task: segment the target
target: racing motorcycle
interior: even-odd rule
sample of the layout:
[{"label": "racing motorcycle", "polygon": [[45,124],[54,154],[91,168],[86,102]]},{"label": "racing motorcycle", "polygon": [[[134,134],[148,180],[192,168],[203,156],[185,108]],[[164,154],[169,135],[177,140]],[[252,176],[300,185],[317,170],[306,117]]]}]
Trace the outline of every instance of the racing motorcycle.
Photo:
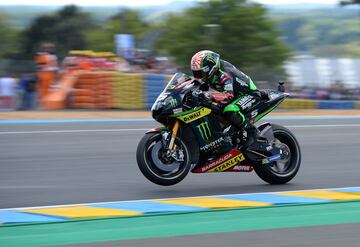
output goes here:
[{"label": "racing motorcycle", "polygon": [[[189,172],[196,173],[225,172],[250,172],[254,170],[259,177],[270,184],[283,184],[289,182],[298,172],[301,161],[301,153],[299,145],[294,135],[286,128],[277,124],[263,123],[257,126],[258,136],[250,146],[245,145],[248,133],[244,130],[240,130],[230,125],[220,114],[224,106],[232,99],[230,94],[212,94],[212,101],[200,100],[194,97],[195,92],[202,92],[210,89],[207,85],[183,73],[177,73],[170,80],[164,90],[158,97],[151,109],[153,118],[164,126],[148,130],[137,146],[137,160],[138,166],[143,175],[152,182],[159,185],[167,186],[176,184],[183,180]],[[265,96],[258,103],[254,103],[252,96],[248,95],[237,103],[244,111],[245,116],[253,123],[257,122],[267,114],[273,110],[288,96],[285,92],[283,83],[279,83],[278,90],[265,90]]]}]

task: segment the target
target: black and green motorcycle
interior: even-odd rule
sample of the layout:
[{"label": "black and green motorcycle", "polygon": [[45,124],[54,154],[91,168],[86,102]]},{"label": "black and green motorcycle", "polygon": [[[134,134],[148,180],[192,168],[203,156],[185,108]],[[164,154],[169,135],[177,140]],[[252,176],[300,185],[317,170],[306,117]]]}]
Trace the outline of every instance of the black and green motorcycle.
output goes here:
[{"label": "black and green motorcycle", "polygon": [[[229,95],[225,94],[212,94],[214,103],[194,101],[193,92],[197,90],[204,90],[204,84],[182,73],[177,73],[171,79],[152,107],[152,114],[154,119],[164,126],[149,130],[141,140],[137,149],[137,163],[143,175],[155,184],[167,186],[176,184],[183,180],[188,173],[229,172],[250,172],[255,171],[260,178],[271,184],[283,184],[289,182],[298,172],[301,161],[301,153],[299,145],[294,135],[286,128],[277,124],[263,123],[257,126],[260,134],[255,142],[244,149],[247,136],[246,131],[240,131],[232,126],[219,114]],[[283,85],[279,84],[280,91],[266,90],[267,97],[247,110],[245,114],[248,119],[255,123],[278,106],[287,96],[283,89]]]}]

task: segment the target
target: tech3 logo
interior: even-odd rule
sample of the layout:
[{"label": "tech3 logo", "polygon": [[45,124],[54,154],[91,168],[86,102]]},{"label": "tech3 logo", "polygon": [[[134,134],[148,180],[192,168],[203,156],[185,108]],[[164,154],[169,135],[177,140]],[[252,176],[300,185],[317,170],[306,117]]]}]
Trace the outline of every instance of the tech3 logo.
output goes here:
[{"label": "tech3 logo", "polygon": [[211,135],[211,131],[209,127],[209,123],[206,121],[196,126],[198,129],[204,141],[205,140],[206,140],[210,138],[212,134]]}]

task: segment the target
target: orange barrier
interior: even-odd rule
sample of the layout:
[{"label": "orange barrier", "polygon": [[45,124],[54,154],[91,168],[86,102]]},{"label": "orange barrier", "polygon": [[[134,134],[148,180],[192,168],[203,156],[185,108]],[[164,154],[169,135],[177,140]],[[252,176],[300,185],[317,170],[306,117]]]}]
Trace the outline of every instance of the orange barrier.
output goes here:
[{"label": "orange barrier", "polygon": [[56,72],[54,71],[42,71],[38,72],[38,78],[39,82],[38,87],[38,96],[40,99],[41,100],[45,98],[48,95],[50,86],[53,82],[54,83],[56,76]]}]

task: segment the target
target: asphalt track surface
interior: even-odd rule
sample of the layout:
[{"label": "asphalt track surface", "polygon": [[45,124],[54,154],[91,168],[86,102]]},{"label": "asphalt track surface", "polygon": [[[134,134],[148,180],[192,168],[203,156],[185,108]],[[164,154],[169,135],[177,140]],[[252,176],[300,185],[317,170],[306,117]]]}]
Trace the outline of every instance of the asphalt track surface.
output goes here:
[{"label": "asphalt track surface", "polygon": [[[327,120],[276,120],[271,122],[285,125],[295,133],[302,148],[302,166],[297,176],[289,184],[278,186],[268,185],[257,177],[255,173],[191,174],[179,184],[171,187],[163,187],[152,184],[145,179],[137,168],[135,156],[136,147],[145,130],[157,126],[156,122],[74,123],[0,124],[0,208],[21,207],[113,201],[226,194],[231,194],[308,189],[359,186],[360,176],[359,160],[360,134],[360,119],[341,119]],[[85,246],[168,246],[170,241],[172,246],[287,246],[358,246],[360,238],[359,224],[312,227],[204,235],[98,243]]]},{"label": "asphalt track surface", "polygon": [[164,187],[153,184],[145,179],[137,167],[135,153],[137,145],[146,129],[157,126],[156,122],[76,123],[26,124],[0,124],[0,208],[54,205],[114,201],[148,199],[191,196],[199,196],[310,189],[359,186],[360,176],[359,152],[360,142],[360,119],[338,119],[334,120],[310,120],[272,121],[289,127],[297,137],[302,149],[302,163],[299,173],[289,184],[276,186],[267,184],[257,177],[255,173],[235,173],[189,174],[179,185]]}]

